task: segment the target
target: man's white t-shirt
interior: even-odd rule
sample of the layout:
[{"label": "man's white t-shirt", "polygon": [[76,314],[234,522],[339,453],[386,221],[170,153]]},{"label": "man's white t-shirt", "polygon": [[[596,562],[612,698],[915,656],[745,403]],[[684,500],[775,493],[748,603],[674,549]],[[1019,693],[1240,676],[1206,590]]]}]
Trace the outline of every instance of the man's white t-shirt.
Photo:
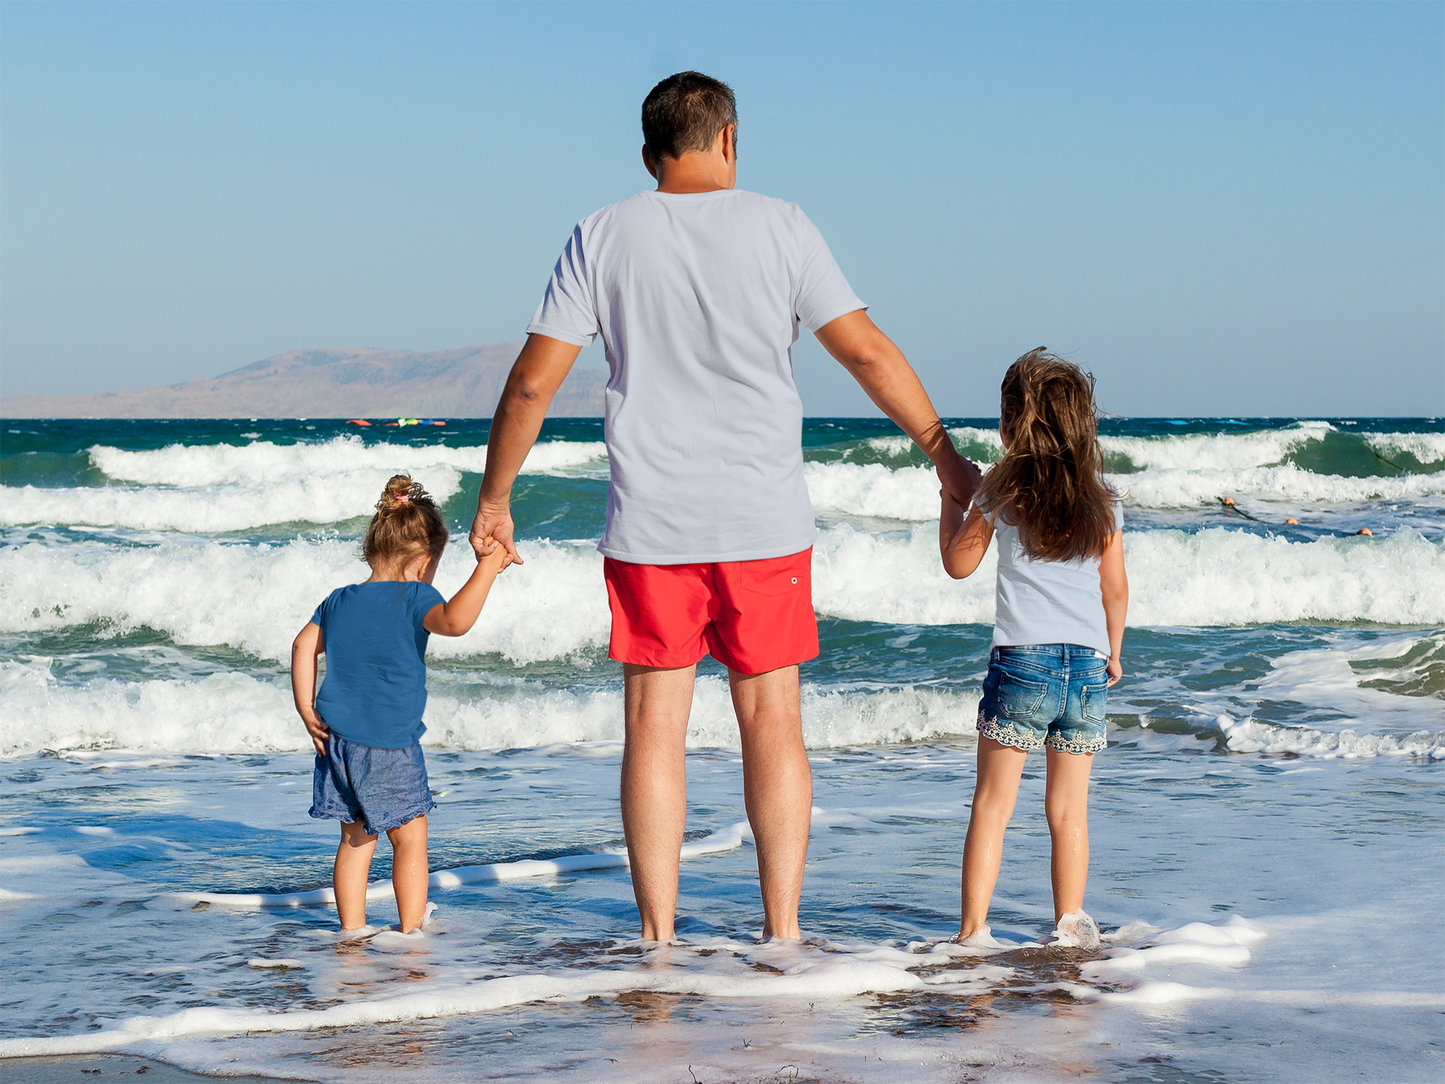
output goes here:
[{"label": "man's white t-shirt", "polygon": [[806,550],[815,541],[814,515],[803,477],[801,441],[802,405],[794,383],[790,352],[802,326],[813,332],[840,316],[866,307],[851,289],[818,230],[795,204],[735,189],[693,194],[645,192],[598,211],[577,225],[557,264],[543,300],[527,331],[585,347],[601,332],[611,375],[605,392],[606,436],[611,475],[606,528],[598,548],[606,555],[625,562],[653,564],[720,562],[778,557]]}]

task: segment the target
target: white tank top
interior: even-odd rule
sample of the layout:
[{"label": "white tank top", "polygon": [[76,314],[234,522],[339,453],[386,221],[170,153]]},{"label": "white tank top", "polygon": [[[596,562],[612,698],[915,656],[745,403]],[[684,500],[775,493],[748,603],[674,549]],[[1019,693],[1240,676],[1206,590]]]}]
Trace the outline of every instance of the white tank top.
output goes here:
[{"label": "white tank top", "polygon": [[[1007,524],[1001,515],[985,513],[994,527],[998,546],[994,646],[1019,646],[1062,643],[1094,648],[1107,656],[1110,650],[1097,558],[1056,561],[1032,559],[1023,551],[1017,527]],[[1117,499],[1113,502],[1114,530],[1123,529],[1122,503]]]}]

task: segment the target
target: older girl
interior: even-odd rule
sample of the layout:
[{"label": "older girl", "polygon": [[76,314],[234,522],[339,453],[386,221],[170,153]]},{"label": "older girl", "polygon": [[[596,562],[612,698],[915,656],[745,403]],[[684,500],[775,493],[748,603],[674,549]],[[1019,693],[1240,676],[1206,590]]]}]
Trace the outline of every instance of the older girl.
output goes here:
[{"label": "older girl", "polygon": [[1092,948],[1100,942],[1096,924],[1082,909],[1088,866],[1087,791],[1093,755],[1104,748],[1107,690],[1122,675],[1121,650],[1128,596],[1119,497],[1101,473],[1092,377],[1039,347],[1010,366],[1002,383],[1000,433],[1005,455],[985,476],[968,512],[944,492],[939,540],[944,568],[955,579],[973,574],[996,533],[999,541],[996,627],[976,725],[979,732],[976,786],[963,857],[961,942],[990,943],[987,913],[1000,868],[1004,832],[1012,814],[1025,758],[1031,750],[1046,749],[1045,811],[1052,842],[1051,864],[1056,943]]}]

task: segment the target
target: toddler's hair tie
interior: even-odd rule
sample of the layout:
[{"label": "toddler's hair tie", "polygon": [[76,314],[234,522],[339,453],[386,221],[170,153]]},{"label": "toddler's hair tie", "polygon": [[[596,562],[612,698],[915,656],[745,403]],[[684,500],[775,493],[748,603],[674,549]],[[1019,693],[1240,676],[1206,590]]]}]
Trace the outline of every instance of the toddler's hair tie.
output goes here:
[{"label": "toddler's hair tie", "polygon": [[410,498],[410,494],[400,494],[395,496],[395,500],[399,502],[409,502]]}]

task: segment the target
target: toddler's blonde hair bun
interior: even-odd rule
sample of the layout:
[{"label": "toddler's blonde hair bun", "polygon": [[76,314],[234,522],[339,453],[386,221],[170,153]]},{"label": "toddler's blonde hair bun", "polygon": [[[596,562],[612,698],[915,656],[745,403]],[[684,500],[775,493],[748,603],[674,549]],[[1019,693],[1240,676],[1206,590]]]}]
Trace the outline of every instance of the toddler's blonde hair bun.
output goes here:
[{"label": "toddler's blonde hair bun", "polygon": [[409,504],[421,500],[432,502],[431,496],[420,483],[414,481],[409,474],[396,474],[390,479],[375,507],[379,513],[392,513]]},{"label": "toddler's blonde hair bun", "polygon": [[361,556],[370,566],[399,559],[408,560],[423,553],[439,559],[448,540],[448,531],[432,496],[407,473],[391,476],[375,506],[376,510],[362,544]]}]

